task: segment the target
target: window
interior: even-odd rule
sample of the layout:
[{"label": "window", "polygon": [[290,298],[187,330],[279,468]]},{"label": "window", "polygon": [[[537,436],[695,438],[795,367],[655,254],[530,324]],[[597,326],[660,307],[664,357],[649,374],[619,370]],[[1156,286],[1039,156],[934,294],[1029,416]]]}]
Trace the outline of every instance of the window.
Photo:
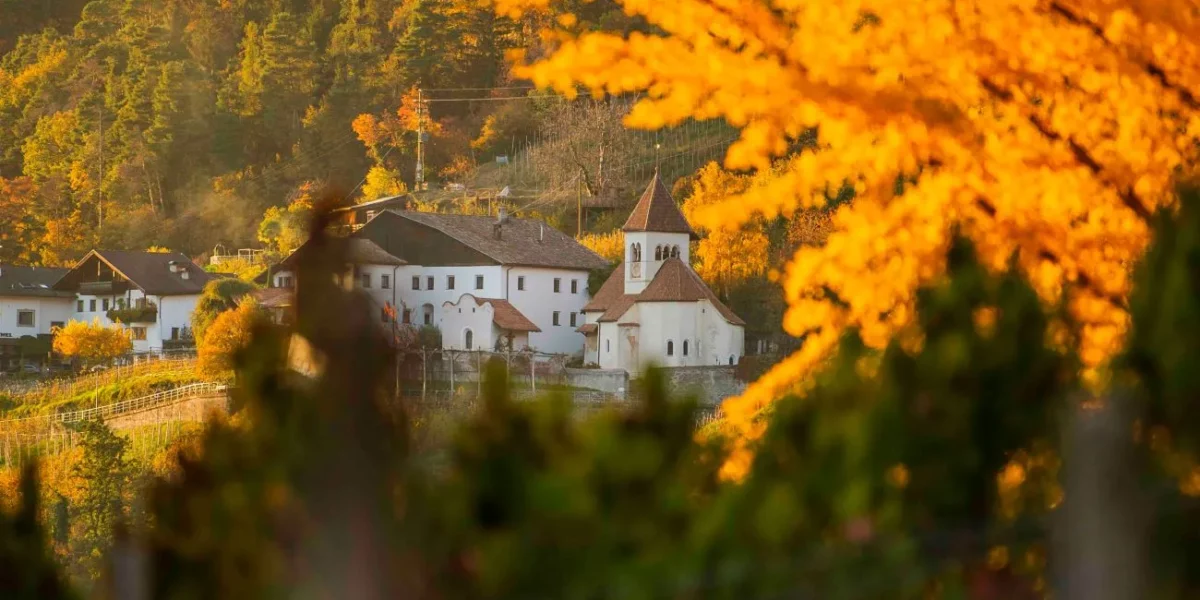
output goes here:
[{"label": "window", "polygon": [[561,290],[561,278],[554,278],[553,283],[553,292],[558,294]]},{"label": "window", "polygon": [[668,339],[666,348],[667,350],[666,352],[667,356],[673,356],[674,354],[674,350],[673,341],[669,340]]},{"label": "window", "polygon": [[730,355],[728,363],[729,365],[733,365],[735,360],[735,357],[732,355]]},{"label": "window", "polygon": [[435,287],[434,279],[436,279],[432,276],[427,276],[427,289],[432,291]]},{"label": "window", "polygon": [[51,324],[51,331],[64,327],[65,323],[61,321],[52,321]]},{"label": "window", "polygon": [[468,350],[473,350],[473,333],[470,329],[466,329],[464,333],[464,347]]},{"label": "window", "polygon": [[525,291],[525,276],[518,276],[517,281],[517,287],[518,291]]},{"label": "window", "polygon": [[641,244],[633,244],[631,247],[632,262],[640,262],[642,259]]},{"label": "window", "polygon": [[131,329],[132,335],[132,339],[135,341],[145,341],[147,338],[147,329],[144,327],[134,327]]},{"label": "window", "polygon": [[390,275],[381,275],[381,289],[390,289]]},{"label": "window", "polygon": [[475,280],[475,290],[482,290],[484,287],[484,275],[476,275]]},{"label": "window", "polygon": [[110,306],[110,300],[106,298],[102,300],[102,310],[107,311],[109,310]]},{"label": "window", "polygon": [[412,279],[412,289],[415,290],[420,290],[420,277],[418,276],[413,276]]},{"label": "window", "polygon": [[362,273],[360,277],[361,287],[364,288],[371,288],[371,277],[370,273]]},{"label": "window", "polygon": [[552,325],[556,326],[560,326],[560,311],[554,311],[552,315]]},{"label": "window", "polygon": [[448,275],[447,280],[446,289],[451,290],[455,289],[455,275]]},{"label": "window", "polygon": [[402,322],[405,324],[411,324],[411,315],[412,309],[406,309],[403,311]]},{"label": "window", "polygon": [[31,310],[17,310],[17,325],[20,327],[34,327],[35,319],[35,311]]},{"label": "window", "polygon": [[84,310],[84,301],[82,300],[77,300],[77,312],[83,312]]},{"label": "window", "polygon": [[570,315],[570,326],[572,327],[576,327],[577,321],[577,313],[572,312]]},{"label": "window", "polygon": [[434,308],[432,304],[427,303],[423,307],[423,323],[426,325],[431,325],[432,321]]},{"label": "window", "polygon": [[571,282],[571,293],[573,294],[577,294],[578,292],[578,280],[573,279]]},{"label": "window", "polygon": [[688,340],[684,340],[682,344],[682,355],[684,356],[688,356],[689,352],[689,344]]},{"label": "window", "polygon": [[606,349],[606,353],[611,352],[611,340],[606,340],[606,344],[605,345]]},{"label": "window", "polygon": [[178,327],[172,327],[171,330],[171,340],[179,340],[179,333],[180,331]]},{"label": "window", "polygon": [[662,260],[663,256],[662,255],[662,247],[660,246],[656,246],[655,251],[655,260],[657,261]]},{"label": "window", "polygon": [[676,258],[680,257],[680,250],[678,245],[676,245],[671,248],[671,251],[670,256]]},{"label": "window", "polygon": [[95,299],[91,299],[89,302],[89,312],[96,312],[96,307],[97,303]]}]

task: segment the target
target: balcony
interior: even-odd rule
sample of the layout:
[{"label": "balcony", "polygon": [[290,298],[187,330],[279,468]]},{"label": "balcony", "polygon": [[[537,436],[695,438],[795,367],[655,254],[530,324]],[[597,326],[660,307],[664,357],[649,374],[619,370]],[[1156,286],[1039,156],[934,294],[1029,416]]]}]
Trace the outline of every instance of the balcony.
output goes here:
[{"label": "balcony", "polygon": [[84,282],[80,283],[78,293],[82,295],[92,295],[99,296],[123,294],[128,290],[129,286],[127,282],[123,281],[113,281],[98,281]]},{"label": "balcony", "polygon": [[147,323],[153,323],[157,321],[157,307],[154,303],[148,302],[147,303],[125,308],[119,308],[107,311],[106,316],[112,321],[124,324]]}]

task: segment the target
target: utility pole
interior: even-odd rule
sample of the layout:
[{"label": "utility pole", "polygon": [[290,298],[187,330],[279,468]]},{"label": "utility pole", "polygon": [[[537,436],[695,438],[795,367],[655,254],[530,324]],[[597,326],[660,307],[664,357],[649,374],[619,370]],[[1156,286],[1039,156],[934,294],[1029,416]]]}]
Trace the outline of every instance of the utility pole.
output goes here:
[{"label": "utility pole", "polygon": [[582,236],[582,226],[583,222],[582,211],[582,182],[577,178],[577,231],[577,237]]},{"label": "utility pole", "polygon": [[424,185],[424,129],[423,125],[424,117],[424,110],[423,93],[422,89],[418,87],[417,118],[417,145],[416,160],[415,189],[418,191],[422,190]]}]

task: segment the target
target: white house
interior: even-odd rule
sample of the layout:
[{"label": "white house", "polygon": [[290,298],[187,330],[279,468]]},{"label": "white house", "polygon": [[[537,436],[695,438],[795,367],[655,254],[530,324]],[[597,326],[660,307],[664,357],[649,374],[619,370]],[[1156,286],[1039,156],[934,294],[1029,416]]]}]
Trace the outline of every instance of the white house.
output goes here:
[{"label": "white house", "polygon": [[[548,353],[581,354],[586,338],[576,330],[583,322],[582,308],[589,302],[588,277],[590,270],[607,266],[606,261],[561,232],[533,219],[443,214],[382,210],[350,236],[347,279],[373,299],[385,326],[390,306],[402,323],[438,326],[442,331],[444,347],[459,349],[529,348]],[[298,250],[274,271],[272,285],[284,288],[295,284],[295,263],[308,251],[306,246]],[[492,323],[480,322],[483,314],[492,315]]]},{"label": "white house", "polygon": [[744,322],[723,304],[691,268],[689,243],[697,237],[662,182],[656,174],[623,227],[625,254],[624,266],[613,273],[583,310],[587,321],[578,329],[587,336],[585,361],[606,368],[620,368],[635,374],[648,362],[668,367],[736,364],[744,352]]},{"label": "white house", "polygon": [[191,339],[191,314],[204,287],[213,277],[182,254],[126,251],[92,250],[53,285],[54,290],[70,293],[74,298],[70,319],[90,322],[96,319],[106,325],[117,323],[129,330],[135,352],[162,351],[170,342]]},{"label": "white house", "polygon": [[34,358],[28,355],[31,339],[41,342],[32,346],[48,348],[52,329],[65,324],[71,317],[74,297],[71,293],[54,289],[53,285],[66,273],[66,269],[0,265],[0,370],[16,369],[22,357],[27,359]]}]

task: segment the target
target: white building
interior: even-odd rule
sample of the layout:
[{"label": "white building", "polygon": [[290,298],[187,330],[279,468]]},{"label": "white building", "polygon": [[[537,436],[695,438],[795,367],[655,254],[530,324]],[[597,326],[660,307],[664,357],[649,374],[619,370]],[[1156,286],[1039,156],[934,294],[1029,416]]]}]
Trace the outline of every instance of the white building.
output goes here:
[{"label": "white building", "polygon": [[104,325],[119,324],[129,330],[135,352],[158,352],[173,341],[180,342],[191,338],[191,314],[204,287],[213,277],[182,254],[123,251],[93,251],[82,259],[52,286],[56,290],[73,295],[73,306],[69,319],[90,322],[97,319]]},{"label": "white building", "polygon": [[[404,211],[382,211],[349,237],[347,279],[373,299],[385,327],[391,308],[402,323],[437,326],[442,331],[443,347],[457,349],[529,348],[548,353],[581,354],[586,338],[576,330],[583,322],[582,309],[590,299],[587,283],[590,270],[607,267],[606,261],[561,232],[535,220],[501,217],[438,214]],[[288,287],[295,284],[295,266],[308,249],[306,245],[280,264],[270,280],[274,287]],[[479,320],[490,314],[492,322]]]},{"label": "white building", "polygon": [[578,329],[587,336],[585,362],[598,364],[602,368],[617,368],[636,373],[645,365],[651,363],[669,367],[736,364],[744,352],[744,322],[725,306],[690,267],[690,242],[698,238],[656,174],[623,227],[625,252],[624,268],[618,268],[583,309],[587,321]]},{"label": "white building", "polygon": [[[52,286],[68,271],[64,269],[0,265],[0,371],[16,369],[22,359],[40,362],[48,352],[52,329],[64,325],[72,315],[74,295],[68,292],[56,290]],[[37,356],[32,356],[31,348],[38,348]]]}]

